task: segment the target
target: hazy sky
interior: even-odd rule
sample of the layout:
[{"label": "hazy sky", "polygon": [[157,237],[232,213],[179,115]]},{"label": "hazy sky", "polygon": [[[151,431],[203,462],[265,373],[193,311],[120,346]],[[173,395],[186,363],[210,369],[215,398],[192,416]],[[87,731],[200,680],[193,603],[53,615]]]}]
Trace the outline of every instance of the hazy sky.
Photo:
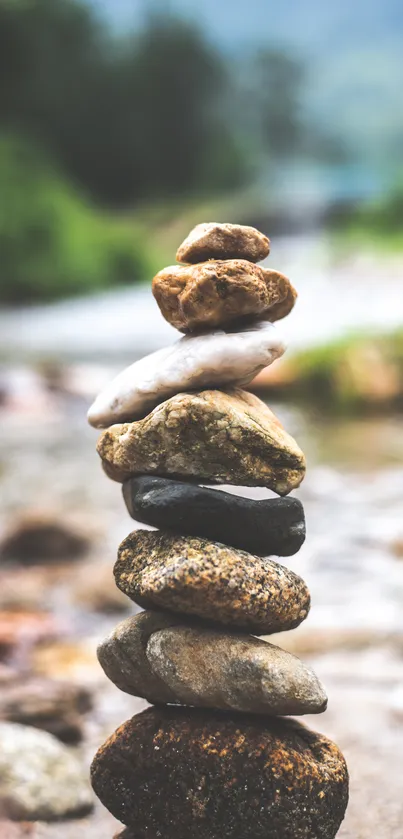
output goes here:
[{"label": "hazy sky", "polygon": [[403,28],[403,3],[399,0],[340,0],[336,3],[329,3],[323,0],[269,0],[86,0],[123,26],[139,22],[144,14],[154,7],[163,11],[176,12],[196,20],[203,25],[214,39],[224,45],[233,47],[241,43],[252,42],[289,43],[320,52],[331,49],[340,40],[358,45],[381,40],[387,35],[393,38],[394,31],[400,38]]}]

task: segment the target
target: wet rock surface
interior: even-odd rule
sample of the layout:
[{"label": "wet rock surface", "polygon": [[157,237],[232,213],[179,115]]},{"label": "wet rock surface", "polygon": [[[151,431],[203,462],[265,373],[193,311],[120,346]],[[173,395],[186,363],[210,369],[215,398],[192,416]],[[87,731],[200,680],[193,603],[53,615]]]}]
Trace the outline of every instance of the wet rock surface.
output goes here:
[{"label": "wet rock surface", "polygon": [[77,818],[91,812],[93,808],[93,800],[85,769],[76,755],[48,733],[29,727],[1,722],[0,727],[0,810],[8,817],[17,821],[56,820],[63,818]]},{"label": "wet rock surface", "polygon": [[270,251],[270,240],[258,230],[249,226],[226,223],[217,223],[213,222],[199,224],[195,226],[177,250],[176,256],[177,262],[190,263],[196,263],[211,259],[245,259],[256,263],[266,258]]},{"label": "wet rock surface", "polygon": [[28,565],[40,562],[54,562],[81,558],[89,549],[90,541],[83,533],[79,533],[69,527],[62,521],[49,516],[42,512],[29,512],[15,520],[4,535],[0,545],[0,559],[19,562]]},{"label": "wet rock surface", "polygon": [[294,715],[322,713],[326,708],[328,698],[316,675],[296,657],[269,643],[250,636],[207,629],[197,626],[173,625],[172,617],[146,612],[122,622],[98,648],[98,658],[108,678],[127,693],[143,697],[153,704],[166,703],[276,715]]},{"label": "wet rock surface", "polygon": [[88,420],[94,427],[103,427],[126,420],[131,421],[142,418],[164,400],[189,389],[198,390],[205,387],[244,385],[251,381],[261,369],[269,365],[283,354],[285,347],[271,322],[263,321],[232,332],[220,330],[202,334],[185,336],[172,345],[137,361],[121,372],[98,396],[88,412]]},{"label": "wet rock surface", "polygon": [[160,834],[167,838],[186,839],[191,835],[195,839],[264,839],[271,835],[287,839],[334,839],[344,816],[348,798],[348,776],[345,761],[337,746],[326,738],[307,729],[295,722],[271,718],[263,720],[243,715],[233,715],[188,709],[158,709],[146,710],[121,726],[97,753],[92,766],[92,782],[96,793],[113,815],[133,830],[137,839]]},{"label": "wet rock surface", "polygon": [[295,498],[268,499],[257,501],[225,492],[164,478],[149,476],[139,476],[123,483],[123,495],[129,512],[133,519],[163,529],[168,529],[181,534],[199,536],[224,543],[260,556],[290,556],[298,552],[305,539],[305,518],[302,503]]},{"label": "wet rock surface", "polygon": [[291,309],[297,293],[292,289],[290,281],[282,274],[273,270],[268,271],[246,260],[234,259],[232,260],[213,260],[189,266],[174,265],[163,269],[153,278],[152,291],[164,318],[173,326],[181,331],[187,332],[203,328],[211,328],[245,320],[263,318],[273,321],[285,316]]},{"label": "wet rock surface", "polygon": [[2,685],[0,696],[0,721],[7,721],[35,727],[49,732],[63,742],[74,745],[83,739],[83,715],[89,712],[93,705],[91,693],[85,688],[63,681],[42,678],[30,678],[29,680],[13,679],[6,686]]},{"label": "wet rock surface", "polygon": [[197,393],[183,393],[171,398],[157,408],[146,418],[137,422],[112,426],[100,436],[97,449],[108,475],[121,482],[138,474],[156,474],[160,476],[248,486],[266,486],[281,495],[286,495],[303,481],[306,466],[303,453],[269,408],[255,396],[238,389],[228,389],[224,391],[208,390]]},{"label": "wet rock surface", "polygon": [[201,538],[178,536],[161,531],[144,531],[138,530],[129,535],[121,544],[114,570],[116,583],[121,590],[142,607],[152,609],[162,609],[185,615],[193,615],[211,623],[249,631],[257,636],[293,628],[306,619],[310,605],[310,594],[304,581],[290,570],[275,562]]},{"label": "wet rock surface", "polygon": [[19,657],[26,649],[32,649],[41,642],[58,637],[61,627],[56,615],[38,611],[30,611],[16,608],[7,610],[0,610],[0,661],[7,661],[15,657]]}]

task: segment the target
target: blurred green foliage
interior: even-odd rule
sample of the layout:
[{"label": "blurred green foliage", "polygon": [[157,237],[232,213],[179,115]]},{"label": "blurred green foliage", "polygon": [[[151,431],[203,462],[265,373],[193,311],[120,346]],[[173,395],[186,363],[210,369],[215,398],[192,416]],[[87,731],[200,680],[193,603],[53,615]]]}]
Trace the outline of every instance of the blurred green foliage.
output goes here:
[{"label": "blurred green foliage", "polygon": [[346,244],[372,246],[377,249],[390,250],[403,248],[403,183],[398,181],[391,191],[375,200],[364,202],[357,206],[349,207],[341,207],[330,216],[330,225],[332,230],[339,235],[340,240]]},{"label": "blurred green foliage", "polygon": [[0,232],[0,300],[4,303],[16,303],[50,299],[145,278],[149,269],[139,232],[95,210],[80,197],[78,193],[57,174],[35,148],[14,136],[0,138],[0,179],[1,185]]},{"label": "blurred green foliage", "polygon": [[137,35],[117,36],[101,26],[93,12],[77,0],[20,0],[0,4],[0,77],[8,81],[0,90],[0,117],[3,124],[32,137],[49,151],[68,175],[83,186],[96,201],[113,206],[131,205],[145,199],[224,189],[239,183],[245,174],[244,162],[222,107],[230,82],[224,61],[195,28],[176,20],[155,18]]},{"label": "blurred green foliage", "polygon": [[0,0],[0,122],[4,136],[0,148],[0,170],[2,205],[0,224],[0,300],[7,302],[47,299],[145,277],[144,233],[136,235],[139,224],[117,221],[111,212],[162,204],[176,207],[196,199],[200,203],[256,183],[268,167],[307,150],[306,139],[316,137],[315,154],[328,148],[319,130],[309,120],[309,133],[301,109],[303,70],[299,61],[276,50],[240,55],[236,62],[213,47],[198,28],[171,16],[148,16],[137,33],[119,34],[100,22],[94,11],[81,0]]},{"label": "blurred green foliage", "polygon": [[314,346],[297,352],[285,363],[288,367],[286,376],[275,381],[269,391],[284,399],[289,397],[318,408],[324,416],[328,413],[362,413],[388,411],[391,407],[401,409],[403,405],[403,330],[399,328],[388,333],[362,331],[348,334],[322,345]]}]

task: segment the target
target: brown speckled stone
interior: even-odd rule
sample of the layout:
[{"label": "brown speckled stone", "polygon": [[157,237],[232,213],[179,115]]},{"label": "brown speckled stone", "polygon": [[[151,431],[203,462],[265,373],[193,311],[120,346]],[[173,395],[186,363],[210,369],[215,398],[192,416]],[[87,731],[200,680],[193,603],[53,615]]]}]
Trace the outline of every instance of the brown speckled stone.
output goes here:
[{"label": "brown speckled stone", "polygon": [[109,477],[122,482],[128,478],[140,474],[154,474],[164,477],[185,478],[212,483],[226,483],[247,486],[266,486],[281,495],[286,495],[301,483],[305,473],[305,458],[295,441],[283,428],[280,422],[265,404],[255,396],[238,389],[228,389],[223,391],[207,390],[196,393],[181,393],[164,402],[145,418],[136,422],[114,425],[100,436],[97,449]]},{"label": "brown speckled stone", "polygon": [[266,258],[270,251],[270,239],[253,227],[236,224],[211,222],[198,224],[190,233],[178,249],[176,256],[177,262],[190,263],[196,263],[211,259],[244,259],[253,262],[257,262]]},{"label": "brown speckled stone", "polygon": [[288,279],[281,273],[269,269],[261,268],[268,292],[273,298],[276,294],[279,299],[270,308],[268,314],[268,319],[272,322],[280,320],[287,316],[292,310],[297,299],[297,292]]},{"label": "brown speckled stone", "polygon": [[276,271],[264,269],[246,260],[235,259],[233,260],[212,260],[190,266],[170,266],[160,271],[153,279],[152,291],[164,317],[171,325],[184,332],[226,325],[232,322],[259,317],[273,321],[285,316],[292,307],[297,295],[288,279]]},{"label": "brown speckled stone", "polygon": [[299,625],[308,615],[310,604],[310,595],[304,581],[290,570],[275,562],[198,537],[183,537],[161,531],[138,531],[132,533],[121,543],[114,571],[117,586],[143,608],[166,610],[180,614],[196,616],[208,622],[246,630],[257,636],[287,630]]},{"label": "brown speckled stone", "polygon": [[152,708],[133,718],[120,727],[98,752],[92,764],[92,781],[95,792],[114,816],[131,829],[126,835],[132,839],[260,839],[334,839],[344,817],[348,799],[348,773],[344,759],[337,746],[326,738],[307,729],[295,721],[278,718],[257,719],[249,716],[190,709]]}]

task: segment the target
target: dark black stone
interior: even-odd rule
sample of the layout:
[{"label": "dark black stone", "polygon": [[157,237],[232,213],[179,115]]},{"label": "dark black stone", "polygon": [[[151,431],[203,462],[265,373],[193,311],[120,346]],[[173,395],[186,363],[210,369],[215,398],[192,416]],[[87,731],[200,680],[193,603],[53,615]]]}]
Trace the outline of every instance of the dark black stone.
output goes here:
[{"label": "dark black stone", "polygon": [[299,550],[305,539],[305,518],[302,504],[295,498],[275,498],[256,501],[218,490],[205,488],[192,484],[159,477],[141,476],[130,479],[123,484],[123,494],[129,513],[135,520],[183,535],[199,536],[262,556],[291,556]]}]

